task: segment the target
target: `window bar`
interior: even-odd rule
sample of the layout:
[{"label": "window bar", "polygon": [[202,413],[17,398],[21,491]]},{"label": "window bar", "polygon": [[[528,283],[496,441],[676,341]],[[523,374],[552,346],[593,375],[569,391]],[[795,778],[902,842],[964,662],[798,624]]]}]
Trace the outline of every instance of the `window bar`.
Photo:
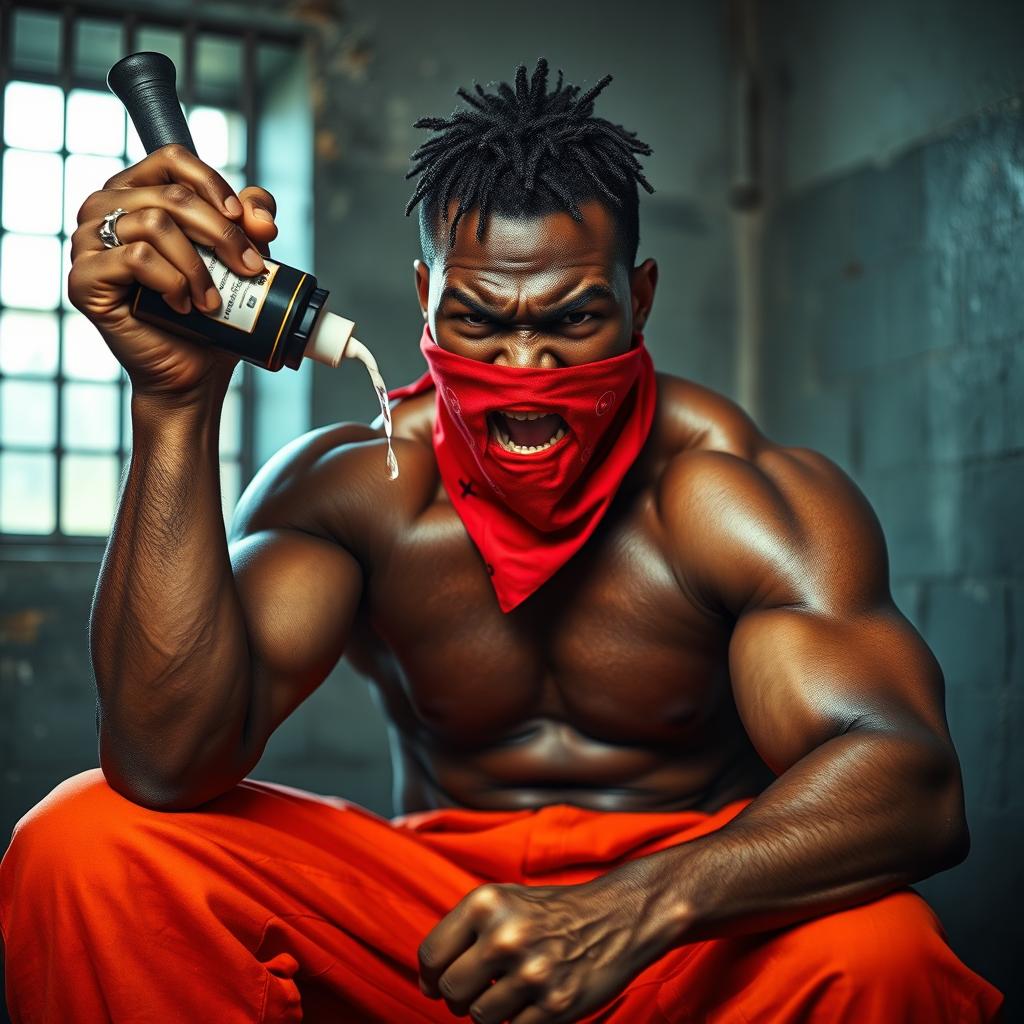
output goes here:
[{"label": "window bar", "polygon": [[[54,529],[48,539],[55,543],[62,543],[64,539],[62,516],[62,472],[64,456],[63,433],[64,350],[65,342],[64,324],[66,312],[63,306],[63,281],[58,295],[57,324],[58,340],[55,385],[55,445],[53,450],[54,498],[55,510]],[[64,194],[68,153],[67,146],[67,104],[73,68],[73,23],[74,9],[69,3],[61,6],[60,35],[61,33],[59,82],[64,94],[64,138],[61,143],[62,169],[60,210],[61,221],[58,239],[61,250],[61,275],[63,278],[63,248],[66,238],[64,222]]]},{"label": "window bar", "polygon": [[[0,210],[2,210],[3,194],[3,175],[2,171],[5,149],[4,139],[5,133],[4,117],[5,109],[4,94],[9,77],[10,62],[9,53],[13,16],[10,8],[5,1],[0,7]],[[0,461],[0,489],[3,485],[2,461]],[[3,236],[3,226],[0,222],[0,240]],[[0,383],[3,379],[2,367],[0,368]],[[0,397],[0,414],[2,414],[2,397]],[[0,303],[0,315],[4,307]],[[4,450],[0,445],[0,453]]]},{"label": "window bar", "polygon": [[[246,144],[244,173],[247,184],[255,184],[259,171],[257,149],[258,145],[256,99],[256,58],[257,36],[249,28],[244,35],[242,86],[241,94],[243,118],[246,126]],[[239,455],[239,488],[243,489],[254,472],[255,452],[255,426],[253,413],[255,384],[253,368],[242,360],[241,395],[241,421],[243,425],[243,434]]]},{"label": "window bar", "polygon": [[[202,30],[233,37],[238,34],[237,14],[213,11],[189,12],[176,12],[171,4],[157,5],[164,8],[150,10],[138,0],[93,0],[76,1],[71,4],[77,17],[114,21],[130,13],[142,11],[146,24],[181,30],[188,19]],[[269,21],[254,28],[263,39],[289,44],[296,44],[314,31],[297,25]],[[0,6],[47,12],[53,12],[63,5],[62,0],[12,0],[0,0]]]},{"label": "window bar", "polygon": [[[4,138],[5,134],[4,117],[5,113],[4,92],[10,77],[10,41],[13,22],[12,12],[8,4],[4,3],[0,6],[0,169],[2,169],[5,146]],[[0,209],[2,209],[3,189],[3,174],[0,170]],[[0,223],[0,237],[3,233],[3,227]]]},{"label": "window bar", "polygon": [[197,26],[195,20],[189,19],[183,24],[183,66],[178,77],[180,98],[186,112],[186,117],[191,114],[195,95],[195,57]]}]

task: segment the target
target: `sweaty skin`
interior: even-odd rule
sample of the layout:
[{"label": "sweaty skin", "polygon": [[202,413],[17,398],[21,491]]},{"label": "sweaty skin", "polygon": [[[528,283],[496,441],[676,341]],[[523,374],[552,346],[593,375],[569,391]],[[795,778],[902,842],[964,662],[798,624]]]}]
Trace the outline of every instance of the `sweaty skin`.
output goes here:
[{"label": "sweaty skin", "polygon": [[[403,476],[392,484],[382,472],[383,429],[353,423],[320,429],[263,468],[239,503],[232,532],[236,577],[244,592],[270,585],[257,554],[261,533],[283,522],[344,548],[361,571],[362,599],[334,600],[339,615],[352,606],[351,622],[337,622],[347,658],[377,686],[398,744],[397,812],[452,806],[483,808],[533,807],[561,800],[606,810],[715,810],[730,800],[759,793],[796,758],[825,738],[831,722],[845,728],[887,699],[919,718],[949,754],[937,665],[918,635],[890,601],[884,540],[863,496],[836,466],[812,450],[775,445],[735,403],[694,382],[658,374],[658,409],[651,435],[594,537],[551,581],[509,615],[499,612],[486,570],[441,485],[432,451],[433,390],[394,409],[394,434]],[[630,274],[616,255],[612,219],[601,204],[589,203],[581,225],[562,213],[525,222],[493,216],[481,244],[475,241],[476,212],[462,220],[455,246],[436,257],[434,273],[416,260],[417,295],[437,343],[464,356],[506,364],[547,367],[576,364],[625,352],[633,330],[642,330],[653,299],[657,268],[650,259]],[[257,645],[277,662],[302,622],[285,604]],[[617,298],[597,297],[552,326],[548,312],[594,285],[606,286]],[[849,647],[831,682],[823,671],[826,648],[845,629]],[[869,678],[882,640],[895,662],[884,685]],[[753,625],[755,609],[779,622],[770,638]],[[737,644],[736,619],[746,612],[752,636]],[[274,720],[300,695],[279,693]]]},{"label": "sweaty skin", "polygon": [[[531,890],[515,885],[485,885],[471,893],[426,937],[419,951],[423,990],[479,1021],[531,1021],[572,1020],[600,1005],[666,949],[681,942],[779,926],[876,897],[963,860],[968,844],[959,767],[945,723],[942,672],[922,638],[891,601],[884,534],[864,496],[836,464],[810,449],[775,444],[732,401],[691,381],[662,373],[652,433],[593,538],[554,578],[508,615],[499,612],[485,568],[440,483],[430,443],[435,392],[402,402],[393,412],[400,480],[384,478],[381,429],[346,423],[316,431],[261,470],[239,505],[232,533],[232,557],[257,666],[267,665],[249,721],[254,751],[342,653],[376,685],[392,729],[398,812],[441,807],[524,808],[559,802],[619,811],[713,810],[738,797],[761,795],[725,829],[698,841],[633,861],[586,885]],[[414,267],[419,303],[439,345],[473,359],[526,366],[572,365],[624,352],[650,312],[657,274],[652,260],[629,271],[617,255],[611,218],[600,204],[590,203],[580,224],[561,212],[526,222],[494,217],[478,244],[475,213],[463,220],[455,244]],[[322,541],[315,589],[272,540],[282,525]],[[318,659],[300,663],[293,638],[321,630]],[[558,308],[595,285],[594,298],[564,317]]]},{"label": "sweaty skin", "polygon": [[[276,498],[282,467],[267,467],[243,497],[233,525],[234,550],[243,557],[268,524],[282,519],[347,549],[363,569],[363,599],[355,611],[344,651],[353,665],[375,681],[398,743],[396,798],[399,812],[448,806],[515,809],[562,801],[608,810],[715,809],[731,799],[759,792],[774,778],[743,727],[729,683],[728,650],[734,616],[707,583],[693,576],[697,522],[675,540],[665,514],[666,484],[679,469],[678,493],[694,473],[732,473],[745,491],[754,485],[738,475],[764,441],[741,409],[705,388],[661,373],[657,417],[650,438],[593,538],[556,576],[510,615],[499,611],[487,572],[441,485],[431,445],[435,392],[402,402],[394,410],[394,439],[402,476],[391,484],[381,471],[381,430],[348,423],[321,431],[289,459],[287,471],[302,483]],[[562,213],[526,223],[493,217],[481,245],[475,241],[476,214],[462,220],[456,245],[435,259],[435,273],[416,261],[418,296],[438,344],[464,356],[506,364],[547,367],[578,364],[624,352],[650,310],[657,271],[650,260],[630,275],[616,255],[612,222],[603,205],[591,203],[581,226]],[[598,296],[552,326],[549,311],[596,284],[616,297]],[[235,572],[242,588],[259,583],[244,556]],[[300,625],[284,616],[273,625],[282,643]]]},{"label": "sweaty skin", "polygon": [[[660,373],[655,426],[594,536],[548,583],[508,615],[500,612],[484,565],[442,488],[431,446],[432,391],[393,410],[399,480],[387,479],[383,428],[344,422],[298,437],[260,470],[237,505],[225,553],[216,494],[216,410],[228,377],[206,386],[198,347],[185,365],[176,342],[147,334],[150,355],[132,379],[135,453],[97,591],[90,634],[100,696],[100,757],[110,783],[133,799],[169,810],[191,808],[231,788],[254,768],[275,728],[318,687],[343,654],[374,683],[389,721],[396,772],[396,813],[441,807],[526,808],[561,802],[615,811],[714,810],[739,797],[757,797],[724,829],[628,863],[582,886],[481,885],[450,910],[419,946],[422,990],[482,1024],[569,1022],[600,1006],[654,959],[680,943],[777,927],[874,898],[962,861],[968,844],[959,767],[944,718],[942,673],[925,642],[892,602],[884,537],[868,501],[837,465],[811,449],[777,445],[732,401],[691,381]],[[589,202],[580,223],[560,212],[526,221],[493,217],[479,243],[474,212],[414,275],[420,304],[438,344],[469,358],[527,366],[574,365],[624,352],[650,312],[657,276],[653,260],[627,269],[605,207]],[[92,277],[121,257],[97,249],[94,216],[116,204],[102,192],[83,209],[72,284],[80,307],[126,344],[123,288],[104,307]],[[201,171],[176,151],[131,170],[118,200],[146,204],[148,180]],[[114,284],[155,264],[142,249]],[[168,200],[211,221],[213,213],[176,192]],[[164,217],[135,215],[157,232]],[[245,195],[273,210],[271,196]],[[584,291],[589,301],[563,312]]]}]

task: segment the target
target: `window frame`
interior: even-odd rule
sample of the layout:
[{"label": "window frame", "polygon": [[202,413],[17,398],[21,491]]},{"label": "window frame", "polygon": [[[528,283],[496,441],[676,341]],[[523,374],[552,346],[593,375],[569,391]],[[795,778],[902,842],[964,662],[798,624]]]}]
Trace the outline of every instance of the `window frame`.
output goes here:
[{"label": "window frame", "polygon": [[[178,92],[185,109],[205,105],[198,97],[195,79],[196,47],[200,36],[210,35],[238,39],[242,46],[242,85],[239,108],[246,125],[246,144],[243,170],[246,182],[258,181],[259,111],[257,107],[257,52],[262,43],[302,47],[306,34],[301,28],[251,22],[251,12],[247,12],[245,31],[225,18],[164,10],[141,13],[140,7],[124,3],[71,5],[53,0],[0,0],[0,97],[11,80],[59,86],[66,97],[75,88],[96,90],[98,82],[74,72],[74,31],[76,18],[97,19],[121,26],[124,53],[135,52],[138,26],[165,28],[181,33],[183,48],[182,66],[178,68]],[[56,309],[58,336],[58,363],[54,377],[36,378],[51,383],[55,390],[55,445],[37,451],[54,456],[55,530],[50,534],[0,532],[0,560],[41,560],[55,557],[78,561],[98,560],[105,549],[110,535],[74,535],[61,532],[62,459],[70,451],[63,444],[64,322],[67,311],[61,299]],[[58,70],[56,74],[13,68],[12,31],[15,11],[36,11],[59,17],[61,38]],[[254,376],[257,368],[242,360],[239,373],[241,435],[238,459],[240,494],[254,474],[256,391]],[[125,442],[126,394],[131,389],[123,370],[115,382],[118,388],[118,447],[109,451],[120,460],[118,495],[123,486],[131,451]],[[7,149],[4,139],[4,110],[0,103],[0,167]],[[65,162],[69,155],[65,140],[58,153]],[[16,446],[5,446],[0,440],[0,452],[23,450]],[[63,246],[66,236],[63,223],[57,237]],[[29,379],[0,372],[0,379]],[[0,201],[2,205],[3,178],[0,174]]]}]

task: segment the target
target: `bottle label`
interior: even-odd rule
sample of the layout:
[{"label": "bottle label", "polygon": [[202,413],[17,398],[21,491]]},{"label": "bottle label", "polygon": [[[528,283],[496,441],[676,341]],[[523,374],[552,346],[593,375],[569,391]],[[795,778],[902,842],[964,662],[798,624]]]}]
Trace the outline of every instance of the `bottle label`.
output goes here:
[{"label": "bottle label", "polygon": [[196,244],[196,249],[203,260],[221,297],[221,306],[215,311],[205,315],[230,327],[249,333],[253,332],[267,295],[280,265],[268,259],[263,259],[268,271],[251,277],[239,276],[220,260],[212,249]]}]

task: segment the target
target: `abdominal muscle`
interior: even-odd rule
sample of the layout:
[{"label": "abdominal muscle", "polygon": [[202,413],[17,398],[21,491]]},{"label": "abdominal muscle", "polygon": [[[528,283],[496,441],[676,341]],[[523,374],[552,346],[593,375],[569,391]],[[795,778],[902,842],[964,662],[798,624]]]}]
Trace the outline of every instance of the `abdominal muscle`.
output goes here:
[{"label": "abdominal muscle", "polygon": [[531,723],[527,733],[482,750],[456,752],[449,746],[399,737],[400,752],[396,759],[395,814],[446,807],[502,810],[536,808],[560,802],[605,811],[662,812],[693,810],[711,812],[736,799],[755,796],[775,778],[749,745],[749,741],[733,732],[733,743],[723,738],[715,750],[690,746],[687,755],[670,756],[663,747],[609,745],[586,737],[564,722],[541,720]]}]

